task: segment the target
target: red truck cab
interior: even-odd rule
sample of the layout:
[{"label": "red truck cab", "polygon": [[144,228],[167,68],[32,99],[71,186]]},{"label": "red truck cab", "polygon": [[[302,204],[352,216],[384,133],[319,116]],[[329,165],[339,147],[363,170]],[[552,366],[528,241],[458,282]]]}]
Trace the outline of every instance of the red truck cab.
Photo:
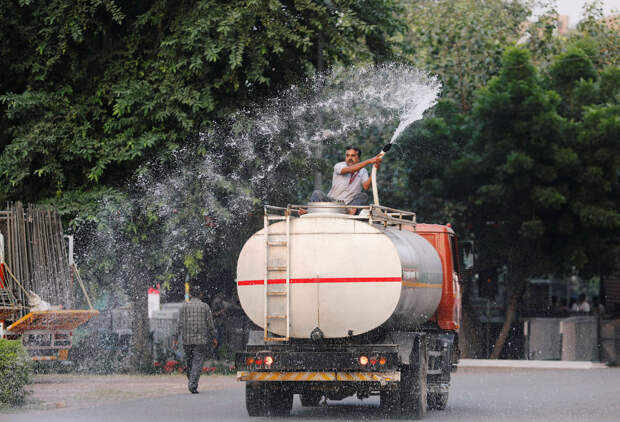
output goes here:
[{"label": "red truck cab", "polygon": [[461,304],[461,297],[459,281],[459,273],[458,248],[457,239],[455,233],[449,225],[427,224],[416,224],[415,228],[411,227],[404,227],[402,228],[412,230],[427,240],[435,249],[439,255],[442,264],[443,274],[442,294],[439,306],[432,319],[435,320],[441,329],[453,331],[458,331],[460,326]]}]

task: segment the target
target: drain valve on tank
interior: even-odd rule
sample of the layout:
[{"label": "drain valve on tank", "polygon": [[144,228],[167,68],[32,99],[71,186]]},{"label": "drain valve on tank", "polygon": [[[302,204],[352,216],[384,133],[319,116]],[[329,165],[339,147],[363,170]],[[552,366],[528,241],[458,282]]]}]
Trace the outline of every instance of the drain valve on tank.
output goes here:
[{"label": "drain valve on tank", "polygon": [[323,339],[324,338],[324,334],[323,333],[319,327],[315,327],[312,331],[310,335],[310,337],[313,341],[317,342]]}]

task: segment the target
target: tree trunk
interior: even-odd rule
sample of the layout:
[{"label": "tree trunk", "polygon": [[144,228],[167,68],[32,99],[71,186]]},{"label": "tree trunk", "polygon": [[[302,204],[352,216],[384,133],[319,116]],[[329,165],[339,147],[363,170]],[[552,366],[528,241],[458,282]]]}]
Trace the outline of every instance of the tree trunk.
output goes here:
[{"label": "tree trunk", "polygon": [[131,358],[131,365],[134,370],[138,372],[145,372],[150,373],[153,369],[153,361],[148,314],[148,290],[139,279],[132,282],[132,293],[130,296],[132,300],[132,307],[131,311],[132,323]]},{"label": "tree trunk", "polygon": [[509,334],[512,324],[516,318],[518,303],[525,290],[527,283],[527,279],[523,277],[520,277],[517,285],[512,290],[508,306],[506,310],[505,320],[490,357],[492,359],[498,359],[502,351]]}]

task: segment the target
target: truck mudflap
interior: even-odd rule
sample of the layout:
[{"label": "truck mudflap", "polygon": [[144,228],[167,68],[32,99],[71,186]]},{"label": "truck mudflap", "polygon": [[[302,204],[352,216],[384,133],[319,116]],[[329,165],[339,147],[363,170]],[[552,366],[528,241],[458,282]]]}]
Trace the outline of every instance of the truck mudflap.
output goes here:
[{"label": "truck mudflap", "polygon": [[400,371],[384,372],[339,372],[331,371],[309,372],[285,372],[245,371],[239,371],[237,374],[237,380],[242,381],[266,381],[289,382],[341,382],[377,382],[384,387],[389,383],[400,381]]}]

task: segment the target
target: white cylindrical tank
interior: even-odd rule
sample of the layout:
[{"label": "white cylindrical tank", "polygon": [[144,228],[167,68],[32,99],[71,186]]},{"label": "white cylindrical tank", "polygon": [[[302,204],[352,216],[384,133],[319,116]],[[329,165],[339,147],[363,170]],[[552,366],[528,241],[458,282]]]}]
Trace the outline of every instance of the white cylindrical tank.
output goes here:
[{"label": "white cylindrical tank", "polygon": [[[430,243],[417,234],[394,227],[385,228],[381,225],[374,225],[342,215],[326,214],[310,214],[290,220],[290,241],[286,246],[286,221],[269,225],[269,240],[278,246],[269,246],[269,267],[286,268],[287,254],[290,254],[290,296],[268,295],[268,315],[286,314],[286,299],[290,300],[290,338],[309,338],[312,331],[318,327],[326,338],[337,338],[366,333],[384,324],[395,329],[410,329],[425,321],[433,315],[441,299],[442,287],[442,268],[439,256]],[[263,229],[252,236],[243,247],[237,264],[237,285],[240,302],[248,317],[259,326],[265,328],[265,237]],[[269,271],[267,288],[271,292],[286,292],[286,271]],[[269,319],[269,331],[281,336],[286,335],[286,319]]]}]

